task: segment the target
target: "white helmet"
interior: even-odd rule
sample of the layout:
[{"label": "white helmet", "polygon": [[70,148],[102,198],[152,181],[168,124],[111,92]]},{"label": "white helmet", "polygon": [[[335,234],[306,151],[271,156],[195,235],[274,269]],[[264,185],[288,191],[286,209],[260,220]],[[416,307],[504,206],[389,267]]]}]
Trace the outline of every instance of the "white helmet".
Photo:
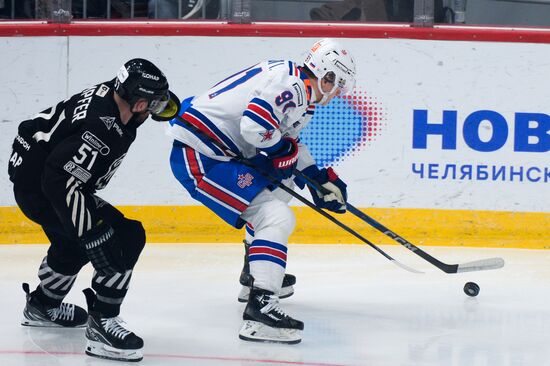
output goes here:
[{"label": "white helmet", "polygon": [[[326,38],[318,41],[311,47],[304,61],[304,65],[311,70],[318,80],[318,87],[323,96],[319,104],[324,104],[328,97],[336,92],[338,87],[343,95],[350,92],[354,89],[355,81],[356,69],[354,60],[350,53],[335,40],[330,38]],[[334,83],[334,87],[330,92],[324,93],[321,87],[321,81],[323,78]]]}]

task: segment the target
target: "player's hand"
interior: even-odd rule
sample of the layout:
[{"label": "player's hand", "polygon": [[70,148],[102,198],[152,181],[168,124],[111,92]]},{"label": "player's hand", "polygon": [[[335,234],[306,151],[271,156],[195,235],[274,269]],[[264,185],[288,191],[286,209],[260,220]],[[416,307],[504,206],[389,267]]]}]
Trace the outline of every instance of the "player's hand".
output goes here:
[{"label": "player's hand", "polygon": [[122,256],[120,249],[116,242],[116,236],[113,228],[109,225],[103,224],[94,229],[81,238],[80,242],[97,273],[102,276],[111,275],[125,272],[125,268],[120,264]]},{"label": "player's hand", "polygon": [[287,179],[291,177],[298,161],[298,146],[295,140],[288,137],[286,137],[281,140],[281,147],[276,152],[266,155],[261,153],[248,160],[261,172],[279,180]]},{"label": "player's hand", "polygon": [[316,167],[305,168],[302,172],[307,175],[318,183],[323,187],[324,192],[318,192],[315,188],[308,186],[315,204],[317,207],[322,208],[338,213],[346,213],[347,186],[338,176],[332,168],[327,168],[319,169]]},{"label": "player's hand", "polygon": [[283,179],[290,178],[293,174],[293,172],[297,164],[298,160],[298,146],[295,140],[285,136],[282,140],[283,146],[275,153],[270,156],[273,166],[278,172]]}]

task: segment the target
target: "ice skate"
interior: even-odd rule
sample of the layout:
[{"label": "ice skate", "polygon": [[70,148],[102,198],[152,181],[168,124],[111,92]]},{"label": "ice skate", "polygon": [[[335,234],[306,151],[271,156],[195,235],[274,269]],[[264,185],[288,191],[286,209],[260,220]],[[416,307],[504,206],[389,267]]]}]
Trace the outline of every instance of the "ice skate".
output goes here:
[{"label": "ice skate", "polygon": [[301,341],[304,324],[300,321],[292,318],[285,314],[279,306],[279,298],[272,292],[265,290],[253,288],[250,293],[248,303],[243,314],[243,318],[244,322],[239,333],[239,338],[248,341],[295,344]]},{"label": "ice skate", "polygon": [[46,306],[39,302],[37,298],[30,291],[28,283],[23,283],[23,289],[26,294],[26,305],[23,314],[21,325],[25,326],[44,327],[84,327],[87,320],[87,312],[82,308],[73,304],[63,303],[60,306],[55,308]]},{"label": "ice skate", "polygon": [[[250,245],[246,240],[243,240],[245,247],[244,265],[240,276],[239,281],[242,287],[238,296],[238,301],[243,303],[248,301],[249,294],[251,289],[253,285],[253,278],[250,274],[248,256],[248,252]],[[279,298],[282,299],[287,298],[293,295],[294,291],[294,286],[296,282],[296,277],[291,274],[285,274],[282,284],[281,290],[279,294]]]},{"label": "ice skate", "polygon": [[[243,303],[248,301],[250,290],[253,283],[253,279],[251,275],[243,270],[240,277],[239,281],[242,287],[238,296],[238,301]],[[281,290],[279,294],[279,299],[283,299],[292,296],[294,292],[294,288],[293,286],[296,282],[296,276],[289,274],[285,274],[283,279],[282,286]]]},{"label": "ice skate", "polygon": [[124,322],[118,317],[105,318],[98,312],[94,311],[94,304],[96,297],[92,289],[83,290],[87,300],[89,313],[85,336],[87,337],[86,354],[90,356],[112,360],[136,362],[143,360],[143,355],[141,351],[143,347],[143,340],[123,326]]}]

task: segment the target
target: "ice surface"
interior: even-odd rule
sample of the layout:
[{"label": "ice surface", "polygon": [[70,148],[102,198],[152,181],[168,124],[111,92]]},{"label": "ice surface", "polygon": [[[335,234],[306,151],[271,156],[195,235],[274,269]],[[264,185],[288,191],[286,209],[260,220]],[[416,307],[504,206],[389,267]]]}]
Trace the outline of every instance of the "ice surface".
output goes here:
[{"label": "ice surface", "polygon": [[[383,246],[384,250],[403,263],[427,272],[423,274],[412,274],[397,267],[365,245],[289,245],[288,272],[297,275],[296,295],[281,301],[282,307],[292,316],[305,322],[304,339],[299,345],[282,345],[251,343],[238,340],[238,334],[244,305],[237,302],[239,273],[242,265],[242,245],[167,245],[149,244],[134,272],[132,283],[121,313],[128,327],[145,339],[144,358],[140,365],[365,365],[373,366],[419,365],[492,365],[550,365],[548,338],[550,331],[550,251],[528,250],[422,247],[428,252],[446,263],[461,263],[491,257],[503,257],[507,263],[503,269],[475,273],[445,274],[400,246]],[[0,249],[0,366],[33,366],[118,365],[113,361],[96,359],[84,355],[84,329],[46,329],[19,326],[25,297],[20,282],[28,281],[33,289],[38,283],[36,272],[47,249],[46,245],[2,245]],[[67,299],[84,307],[85,300],[81,290],[89,285],[92,270],[88,265],[81,273]],[[476,298],[467,297],[461,289],[468,280],[478,283],[482,289]]]}]

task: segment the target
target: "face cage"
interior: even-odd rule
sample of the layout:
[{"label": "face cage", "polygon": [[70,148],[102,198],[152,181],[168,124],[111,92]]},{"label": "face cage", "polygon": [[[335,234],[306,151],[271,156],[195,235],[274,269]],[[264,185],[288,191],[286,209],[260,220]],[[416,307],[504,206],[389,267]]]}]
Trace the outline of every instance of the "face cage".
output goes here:
[{"label": "face cage", "polygon": [[[353,78],[353,82],[350,82],[350,85],[346,85],[347,80],[341,77],[338,77],[338,81],[336,83],[336,76],[334,72],[330,71],[325,74],[324,78],[318,79],[318,83],[319,89],[323,95],[328,95],[326,96],[332,95],[336,93],[337,89],[340,89],[340,95],[345,95],[352,91],[354,87],[355,81]],[[321,83],[321,79],[323,79],[327,82],[334,84],[332,88],[329,92],[324,93],[322,89]]]}]

